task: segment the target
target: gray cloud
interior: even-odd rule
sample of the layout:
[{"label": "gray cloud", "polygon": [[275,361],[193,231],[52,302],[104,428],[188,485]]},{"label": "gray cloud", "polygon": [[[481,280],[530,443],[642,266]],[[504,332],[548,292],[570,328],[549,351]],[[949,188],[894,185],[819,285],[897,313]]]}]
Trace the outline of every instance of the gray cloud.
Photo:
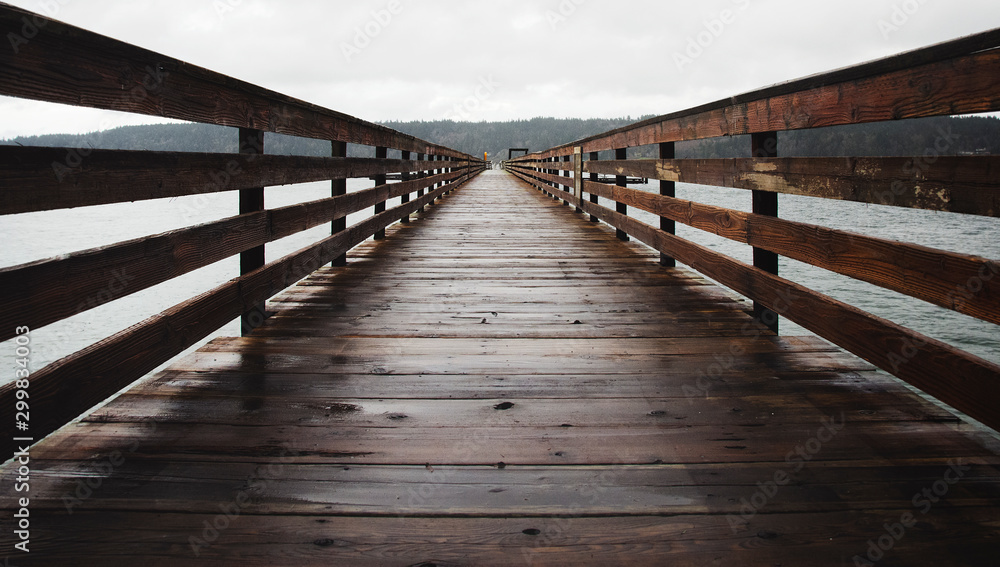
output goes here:
[{"label": "gray cloud", "polygon": [[[407,119],[433,120],[456,115],[472,121],[550,116],[569,117],[612,117],[670,112],[786,80],[897,53],[1000,25],[1000,3],[990,0],[841,0],[837,2],[778,0],[639,1],[635,0],[496,0],[485,2],[448,0],[362,0],[324,2],[307,0],[46,0],[60,7],[55,18],[368,120]],[[47,132],[84,131],[122,123],[148,123],[152,119],[0,99],[0,137]],[[21,8],[44,12],[41,0],[6,0]],[[498,86],[487,96],[475,96],[484,79]]]}]

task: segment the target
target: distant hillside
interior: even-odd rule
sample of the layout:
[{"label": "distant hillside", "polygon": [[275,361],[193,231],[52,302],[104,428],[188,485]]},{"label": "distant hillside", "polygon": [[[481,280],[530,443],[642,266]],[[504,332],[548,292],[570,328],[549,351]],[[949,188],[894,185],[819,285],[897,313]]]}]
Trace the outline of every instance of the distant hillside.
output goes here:
[{"label": "distant hillside", "polygon": [[[779,133],[779,153],[783,156],[903,156],[937,152],[941,154],[979,153],[1000,154],[1000,119],[990,117],[938,118],[856,125]],[[489,152],[491,159],[505,158],[507,148],[527,148],[536,151],[571,142],[633,123],[631,118],[609,119],[571,119],[535,118],[504,122],[459,123],[451,121],[387,122],[385,126],[474,155]],[[201,124],[131,126],[82,135],[51,135],[17,138],[0,142],[7,145],[74,147],[156,151],[237,152],[237,134],[235,129]],[[748,157],[750,144],[746,136],[678,143],[677,154],[680,158]],[[268,154],[325,156],[330,154],[329,142],[269,134],[265,142],[265,150]],[[373,157],[373,148],[349,145],[349,156]],[[652,147],[630,150],[631,157],[653,157],[656,153]],[[611,155],[606,153],[600,157],[607,160]]]}]

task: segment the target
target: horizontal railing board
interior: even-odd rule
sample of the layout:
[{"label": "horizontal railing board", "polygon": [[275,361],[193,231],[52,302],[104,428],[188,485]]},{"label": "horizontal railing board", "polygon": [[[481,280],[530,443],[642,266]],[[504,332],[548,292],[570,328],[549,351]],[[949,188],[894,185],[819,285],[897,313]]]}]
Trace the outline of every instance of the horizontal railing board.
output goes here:
[{"label": "horizontal railing board", "polygon": [[[324,108],[145,49],[5,4],[0,3],[0,37],[5,38],[5,48],[0,50],[0,95],[234,127],[250,128],[296,136],[391,148],[428,154],[467,158],[471,156],[348,115]],[[26,18],[32,22],[34,34],[25,41],[10,42],[11,37],[22,38]]]},{"label": "horizontal railing board", "polygon": [[36,329],[132,294],[261,245],[348,215],[395,197],[455,179],[462,175],[462,171],[370,188],[336,197],[243,215],[24,265],[0,269],[0,287],[5,293],[0,299],[0,340],[12,339],[17,325]]},{"label": "horizontal railing board", "polygon": [[[476,172],[409,202],[381,213],[321,241],[182,303],[35,372],[30,379],[32,420],[31,433],[36,441],[49,434],[239,316],[253,306],[266,300],[352,248],[379,230],[414,212],[474,176]],[[0,419],[6,432],[0,451],[10,454],[16,450],[14,420],[16,384],[12,382],[0,387]]]},{"label": "horizontal railing board", "polygon": [[[590,202],[568,196],[573,204],[652,247],[743,295],[762,304],[815,333],[995,429],[1000,429],[1000,415],[995,409],[1000,406],[1000,367],[976,356],[833,299],[808,288],[753,267]],[[543,183],[515,173],[518,177],[550,194],[558,192]]]},{"label": "horizontal railing board", "polygon": [[807,196],[875,204],[996,217],[1000,217],[1000,156],[938,156],[918,157],[864,157],[838,158],[828,157],[708,159],[584,161],[584,172],[614,175],[627,175],[651,179]]},{"label": "horizontal railing board", "polygon": [[[874,75],[865,74],[835,83],[825,81],[790,83],[779,89],[764,90],[714,104],[664,116],[513,160],[517,161],[571,155],[576,147],[581,147],[585,153],[663,143],[776,131],[784,131],[925,117],[982,113],[1000,110],[1000,50],[991,50],[915,66],[907,65]],[[1000,44],[1000,32],[988,32],[993,48]]]},{"label": "horizontal railing board", "polygon": [[337,179],[369,177],[379,174],[443,169],[442,164],[465,164],[457,161],[380,160],[365,158],[335,158],[319,157],[98,150],[0,146],[0,215],[222,192],[249,188],[296,184]]},{"label": "horizontal railing board", "polygon": [[[882,287],[1000,325],[1000,294],[991,289],[991,283],[1000,276],[1000,262],[908,243],[882,239],[779,218],[738,211],[660,195],[635,189],[604,184],[584,180],[584,191],[739,242]],[[978,292],[973,294],[964,290],[975,280]]]}]

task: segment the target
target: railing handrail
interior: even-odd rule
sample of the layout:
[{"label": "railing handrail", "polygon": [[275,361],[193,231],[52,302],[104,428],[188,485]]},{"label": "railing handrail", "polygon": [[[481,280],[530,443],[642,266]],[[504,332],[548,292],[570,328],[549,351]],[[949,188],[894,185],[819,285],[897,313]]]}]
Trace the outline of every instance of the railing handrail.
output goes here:
[{"label": "railing handrail", "polygon": [[[572,155],[574,148],[579,147],[586,153],[662,143],[776,131],[782,131],[920,117],[965,114],[1000,110],[1000,101],[987,101],[975,96],[980,107],[967,109],[954,104],[905,108],[896,113],[857,114],[865,109],[851,107],[856,101],[848,99],[843,107],[850,110],[837,116],[814,116],[793,105],[780,106],[777,110],[793,112],[787,116],[775,113],[763,103],[776,100],[789,101],[792,96],[874,79],[908,74],[920,67],[939,68],[956,59],[977,63],[976,55],[1000,47],[1000,28],[869,62],[778,84],[702,105],[652,118],[600,134],[509,160],[514,162]],[[936,93],[920,92],[927,87],[925,79],[914,84],[898,83],[891,86],[894,92],[907,92],[918,100]],[[704,116],[714,122],[702,131],[674,127],[678,122]],[[989,69],[982,69],[981,77],[995,79],[1000,65],[995,52],[988,59]],[[964,88],[964,85],[948,84],[947,76],[930,72],[921,78],[936,79],[946,88]],[[753,125],[750,120],[762,121],[767,124]]]},{"label": "railing handrail", "polygon": [[[472,156],[346,114],[322,107],[152,51],[145,49],[0,2],[0,30],[3,38],[14,38],[10,49],[0,49],[0,95],[240,128],[246,128],[301,137],[345,142],[462,159],[476,159]],[[37,32],[29,38],[22,36],[26,18]]]},{"label": "railing handrail", "polygon": [[[11,49],[0,49],[0,95],[171,118],[239,128],[239,154],[218,154],[0,146],[0,215],[240,190],[240,214],[225,219],[0,270],[0,342],[37,329],[233,256],[241,255],[240,276],[36,371],[25,369],[19,380],[0,386],[0,422],[6,432],[0,450],[11,454],[17,437],[37,441],[231,321],[243,316],[245,332],[263,323],[263,302],[326,264],[340,265],[347,251],[370,237],[380,238],[391,223],[402,222],[484,170],[482,159],[75,27],[0,2],[0,36],[11,40]],[[332,197],[270,210],[263,206],[263,187],[332,180]],[[264,155],[264,131],[331,141],[330,158]],[[263,248],[266,243],[330,222],[333,235],[265,266]],[[80,305],[79,297],[99,297],[115,273],[128,269],[129,283],[105,299]],[[30,389],[31,420],[27,430],[15,430],[15,409]],[[376,159],[347,158],[347,143],[375,146]],[[347,194],[346,179],[374,177],[375,187]],[[346,216],[374,206],[374,216],[347,228]],[[389,173],[401,173],[400,183],[387,184]],[[26,21],[32,27],[31,37],[20,37]],[[399,149],[401,159],[388,159],[388,149]],[[387,209],[386,200],[399,197],[399,205]]]},{"label": "railing handrail", "polygon": [[[773,319],[775,331],[778,313],[975,418],[1000,431],[1000,366],[778,276],[778,254],[938,305],[995,324],[1000,324],[1000,261],[866,236],[778,218],[777,193],[782,193],[995,217],[1000,217],[1000,159],[996,156],[941,156],[942,148],[933,148],[934,156],[843,158],[791,158],[778,156],[778,135],[781,131],[836,125],[1000,110],[1000,30],[994,30],[865,64],[813,76],[660,117],[504,162],[506,169],[537,188],[616,228],[621,238],[634,237],[660,252],[665,266],[678,260],[754,301],[757,320]],[[675,142],[749,133],[752,159],[675,159]],[[676,181],[750,190],[754,203],[752,214],[675,198]],[[754,247],[753,266],[675,236],[677,221]],[[660,194],[627,187],[627,175],[660,180]],[[659,159],[628,159],[627,148],[659,144]],[[627,216],[629,205],[660,216],[659,228]],[[616,175],[615,186],[597,182],[598,174]],[[615,160],[600,160],[600,151],[616,150]],[[615,210],[599,205],[601,197],[615,202]]]}]

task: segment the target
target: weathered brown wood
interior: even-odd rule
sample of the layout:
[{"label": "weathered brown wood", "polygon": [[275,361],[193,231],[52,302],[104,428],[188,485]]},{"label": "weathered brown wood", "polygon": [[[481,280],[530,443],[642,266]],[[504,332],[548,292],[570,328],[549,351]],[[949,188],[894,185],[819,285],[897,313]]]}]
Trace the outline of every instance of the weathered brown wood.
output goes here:
[{"label": "weathered brown wood", "polygon": [[[434,167],[433,161],[378,160],[363,158],[347,158],[343,152],[333,158],[263,155],[248,159],[238,154],[208,154],[173,152],[153,152],[0,146],[0,214],[8,214],[203,194],[265,186],[287,185],[335,179],[370,177],[377,174],[419,171]],[[75,165],[79,162],[77,167],[62,169],[63,164]]]},{"label": "weathered brown wood", "polygon": [[[751,135],[751,154],[756,158],[775,158],[778,154],[778,133],[773,131],[755,133]],[[752,210],[753,214],[764,217],[779,217],[778,193],[755,190],[752,193]],[[770,274],[779,275],[779,261],[778,254],[768,249],[754,246],[752,251],[753,257],[753,266]],[[755,301],[754,306],[754,317],[777,335],[779,332],[779,316],[774,311]]]},{"label": "weathered brown wood", "polygon": [[[343,178],[331,180],[331,197],[335,198],[347,194],[347,179],[345,175]],[[347,143],[338,141],[331,141],[331,154],[333,158],[341,158],[343,159],[347,157]],[[345,215],[343,218],[333,220],[331,226],[331,235],[334,235],[347,229],[347,219]],[[333,260],[331,265],[335,267],[341,267],[346,266],[347,262],[346,253],[345,254]]]},{"label": "weathered brown wood", "polygon": [[521,158],[547,157],[571,153],[574,146],[582,146],[586,152],[697,139],[934,116],[982,113],[1000,109],[1000,72],[1000,30],[992,30],[978,35],[853,67],[782,84],[679,112],[662,116]]},{"label": "weathered brown wood", "polygon": [[[381,146],[376,147],[375,159],[387,159],[387,147]],[[382,201],[374,204],[374,214],[378,215],[386,210],[386,202]],[[375,186],[386,185],[386,175],[376,175],[374,178]],[[375,231],[374,238],[376,240],[380,240],[385,238],[386,234],[384,230]]]},{"label": "weathered brown wood", "polygon": [[993,408],[1000,406],[1000,366],[865,312],[795,283],[753,268],[709,249],[662,232],[636,220],[601,207],[582,202],[584,210],[615,226],[621,227],[641,241],[754,300],[926,392],[995,428],[1000,427],[1000,419]]},{"label": "weathered brown wood", "polygon": [[1000,156],[939,156],[932,161],[920,156],[914,157],[700,159],[608,161],[585,164],[585,171],[615,175],[630,175],[652,179],[808,196],[884,205],[997,217],[1000,213]]},{"label": "weathered brown wood", "polygon": [[[659,153],[660,160],[671,160],[675,158],[675,144],[672,142],[660,143],[658,147]],[[667,180],[661,180],[659,184],[660,195],[668,197],[676,197],[676,182]],[[661,216],[659,229],[671,234],[676,234],[676,230],[675,221],[667,217]],[[660,264],[665,267],[676,267],[676,262],[673,258],[661,253]],[[592,181],[597,181],[597,174],[592,174]]]},{"label": "weathered brown wood", "polygon": [[289,135],[461,157],[466,155],[390,129],[296,99],[135,46],[2,3],[0,7],[0,37],[5,38],[5,49],[0,50],[0,95],[236,127],[257,129]]},{"label": "weathered brown wood", "polygon": [[[251,161],[264,153],[264,131],[246,128],[239,128],[239,151],[244,160]],[[239,215],[265,211],[265,187],[256,187],[239,190]],[[246,275],[265,265],[265,245],[261,244],[240,252],[240,275]],[[265,303],[261,302],[248,306],[241,316],[241,333],[245,336],[250,334],[254,329],[262,324],[266,317]]]},{"label": "weathered brown wood", "polygon": [[[815,337],[777,337],[753,326],[745,304],[685,269],[664,269],[649,247],[619,241],[607,225],[588,223],[566,207],[499,172],[488,172],[411,224],[390,226],[388,241],[366,242],[351,255],[348,267],[316,271],[269,304],[276,313],[250,338],[219,338],[31,449],[33,530],[31,559],[61,565],[86,556],[88,565],[245,563],[385,565],[576,564],[704,565],[706,556],[718,563],[813,564],[816,557],[839,557],[849,564],[907,510],[920,518],[884,559],[908,565],[989,564],[1000,488],[1000,444],[870,366]],[[924,516],[912,497],[939,482],[957,460],[962,476]],[[274,272],[241,286],[245,293],[298,278]],[[601,330],[646,324],[649,336],[602,336]],[[14,514],[12,484],[0,488],[4,514]],[[788,474],[788,482],[770,487],[777,473]],[[299,274],[313,269],[304,257]]]},{"label": "weathered brown wood", "polygon": [[[991,284],[1000,272],[1000,262],[992,260],[817,226],[717,207],[669,197],[662,197],[631,188],[622,188],[587,181],[584,186],[589,193],[627,203],[631,206],[731,239],[908,295],[953,310],[1000,325],[1000,295],[993,293]],[[977,294],[967,291],[970,281],[976,284]]]},{"label": "weathered brown wood", "polygon": [[[724,514],[623,517],[594,517],[570,510],[564,517],[504,517],[476,518],[415,516],[360,518],[356,516],[247,516],[235,521],[216,540],[193,553],[190,539],[218,518],[219,510],[207,514],[134,512],[83,512],[78,515],[57,514],[50,520],[52,539],[45,556],[67,565],[85,553],[91,566],[123,565],[122,556],[152,567],[176,564],[175,554],[184,553],[185,564],[195,567],[214,566],[231,560],[237,551],[242,562],[249,556],[262,564],[292,563],[305,566],[347,565],[369,567],[392,565],[529,565],[541,567],[565,565],[569,557],[578,565],[609,565],[626,560],[636,567],[660,567],[666,563],[683,567],[703,567],[706,556],[760,565],[816,563],[817,557],[846,557],[866,553],[869,538],[878,536],[883,524],[914,508],[899,504],[881,510],[759,515],[752,527],[734,534]],[[990,509],[940,507],[923,519],[918,537],[912,535],[891,550],[891,558],[904,565],[949,565],[978,567],[992,562],[995,549],[991,547]],[[961,552],[953,551],[956,538],[964,543]],[[108,528],[112,526],[128,526],[128,531]]]},{"label": "weathered brown wood", "polygon": [[[401,204],[407,203],[410,199],[410,195],[408,192],[401,195]],[[406,151],[403,151],[401,156],[404,161],[410,161],[410,152]],[[409,174],[404,172],[401,177],[401,181],[404,182],[411,180]],[[409,216],[406,216],[401,219],[402,224],[407,224],[410,220]]]},{"label": "weathered brown wood", "polygon": [[[443,188],[418,200],[381,213],[326,239],[178,305],[48,366],[32,375],[30,380],[31,406],[37,417],[31,420],[31,430],[38,440],[182,351],[246,311],[246,307],[262,302],[335,258],[422,205],[430,203],[443,192]],[[14,426],[15,384],[9,383],[0,387],[0,418]],[[14,451],[13,440],[2,444],[4,451]]]},{"label": "weathered brown wood", "polygon": [[214,222],[19,266],[0,269],[0,288],[6,292],[0,299],[0,341],[13,337],[17,326],[28,325],[35,329],[86,311],[245,251],[328,222],[332,219],[345,221],[348,215],[435,181],[455,178],[462,174],[443,174],[435,177],[372,188],[332,198],[262,212],[250,213]]}]

